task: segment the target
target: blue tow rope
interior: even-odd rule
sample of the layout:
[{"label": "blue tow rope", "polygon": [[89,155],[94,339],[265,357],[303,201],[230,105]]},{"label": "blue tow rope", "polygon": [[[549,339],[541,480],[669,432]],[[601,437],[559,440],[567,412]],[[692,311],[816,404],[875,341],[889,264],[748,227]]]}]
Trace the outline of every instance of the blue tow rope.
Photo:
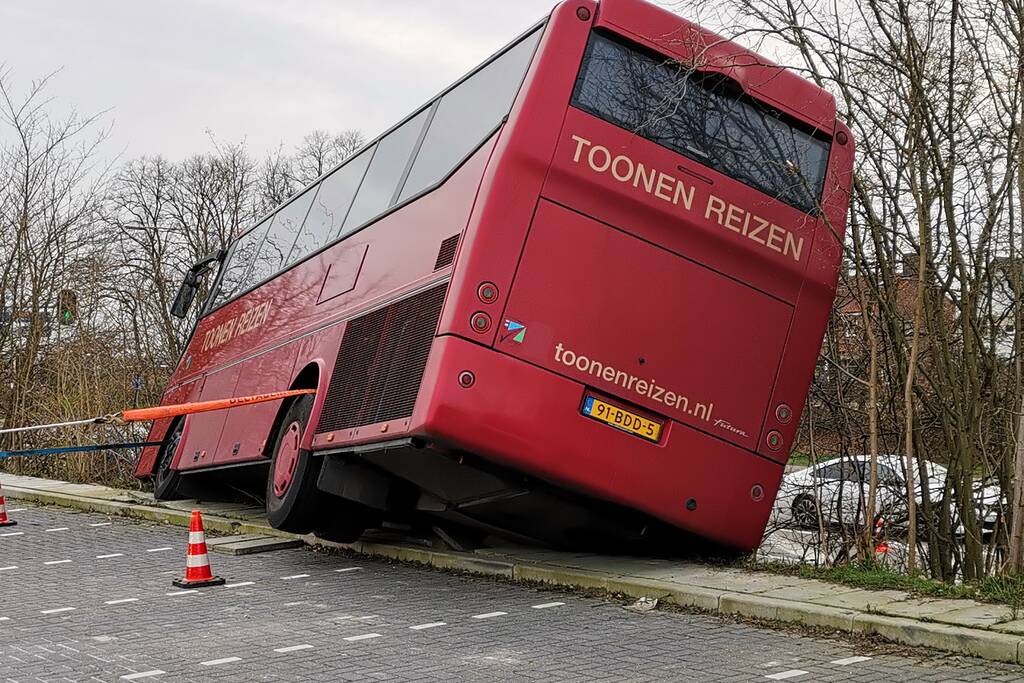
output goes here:
[{"label": "blue tow rope", "polygon": [[63,454],[77,452],[91,452],[103,450],[108,450],[138,448],[153,446],[158,446],[163,443],[159,441],[157,442],[119,443],[111,444],[102,444],[35,449],[16,451],[0,451],[0,459],[15,457],[45,455]]}]

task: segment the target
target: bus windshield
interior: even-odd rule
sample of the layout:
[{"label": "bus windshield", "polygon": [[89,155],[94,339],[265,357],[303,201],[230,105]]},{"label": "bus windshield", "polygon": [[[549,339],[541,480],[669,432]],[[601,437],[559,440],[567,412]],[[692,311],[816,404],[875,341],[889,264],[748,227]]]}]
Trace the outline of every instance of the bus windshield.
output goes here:
[{"label": "bus windshield", "polygon": [[573,105],[748,185],[807,213],[815,209],[823,188],[830,145],[822,135],[742,93],[737,84],[717,73],[701,72],[598,33],[592,33],[574,91]]}]

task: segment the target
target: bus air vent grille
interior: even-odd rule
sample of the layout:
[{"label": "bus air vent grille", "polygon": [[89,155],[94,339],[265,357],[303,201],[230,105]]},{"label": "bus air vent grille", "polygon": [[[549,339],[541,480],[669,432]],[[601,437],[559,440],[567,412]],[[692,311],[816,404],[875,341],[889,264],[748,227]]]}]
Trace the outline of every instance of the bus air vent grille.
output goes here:
[{"label": "bus air vent grille", "polygon": [[335,364],[317,431],[323,433],[406,417],[412,413],[447,289],[445,283],[352,320],[348,323]]},{"label": "bus air vent grille", "polygon": [[452,264],[454,260],[459,240],[459,235],[455,235],[445,239],[441,243],[434,267],[434,271]]}]

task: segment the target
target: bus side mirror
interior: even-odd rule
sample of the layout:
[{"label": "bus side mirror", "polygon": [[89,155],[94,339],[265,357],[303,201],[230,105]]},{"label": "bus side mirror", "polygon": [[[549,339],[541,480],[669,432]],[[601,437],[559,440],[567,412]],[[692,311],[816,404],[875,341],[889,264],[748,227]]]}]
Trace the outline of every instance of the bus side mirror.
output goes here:
[{"label": "bus side mirror", "polygon": [[186,317],[191,306],[198,288],[198,278],[189,270],[180,286],[170,310],[171,315],[182,319]]},{"label": "bus side mirror", "polygon": [[193,265],[186,274],[169,311],[172,315],[179,318],[185,318],[194,300],[200,278],[213,264],[222,262],[226,256],[227,250],[219,249],[202,258]]}]

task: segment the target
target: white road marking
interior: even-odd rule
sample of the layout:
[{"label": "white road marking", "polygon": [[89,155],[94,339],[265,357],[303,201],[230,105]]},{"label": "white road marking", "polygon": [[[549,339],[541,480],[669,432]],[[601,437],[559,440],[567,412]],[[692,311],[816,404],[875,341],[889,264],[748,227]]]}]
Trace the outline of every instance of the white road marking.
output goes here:
[{"label": "white road marking", "polygon": [[254,585],[255,581],[243,581],[245,582],[228,583],[224,584],[224,588],[231,588],[245,586],[250,585]]},{"label": "white road marking", "polygon": [[69,559],[63,559],[65,560],[49,561],[42,563],[45,565],[56,565],[61,564],[70,563],[73,561]]},{"label": "white road marking", "polygon": [[346,641],[352,642],[382,637],[382,634],[374,633],[365,634],[343,638]]},{"label": "white road marking", "polygon": [[805,675],[809,672],[795,669],[764,676],[767,678],[773,680],[783,680],[800,676]]},{"label": "white road marking", "polygon": [[133,680],[150,677],[161,675],[163,675],[165,672],[161,670],[151,670],[149,671],[141,672],[125,675],[120,678],[123,680]]},{"label": "white road marking", "polygon": [[441,622],[434,622],[417,625],[409,627],[411,631],[412,630],[423,630],[443,626],[447,625],[446,622]]},{"label": "white road marking", "polygon": [[296,601],[298,602],[293,602],[285,603],[284,606],[295,606],[307,604],[307,601]]},{"label": "white road marking", "polygon": [[170,547],[161,547],[159,548],[148,549],[145,551],[151,553],[155,552],[168,551],[173,549]]},{"label": "white road marking", "polygon": [[347,572],[357,571],[361,569],[361,567],[346,567],[348,568],[344,568],[333,570],[336,572],[342,573]]},{"label": "white road marking", "polygon": [[471,618],[478,619],[486,619],[501,616],[507,615],[507,612],[497,611],[499,612],[493,612],[475,615]]},{"label": "white road marking", "polygon": [[16,532],[8,532],[0,534],[0,537],[8,537],[24,535],[24,532],[20,531]]},{"label": "white road marking", "polygon": [[184,590],[165,593],[166,596],[177,596],[189,594],[196,594],[200,592],[196,589],[186,589]]},{"label": "white road marking", "polygon": [[18,566],[7,566],[5,567],[0,567],[0,571],[3,571],[14,570],[18,569]]},{"label": "white road marking", "polygon": [[101,523],[93,523],[88,526],[93,527],[98,527],[109,526],[113,524],[110,522],[103,522]]},{"label": "white road marking", "polygon": [[303,578],[307,578],[311,575],[307,574],[299,574],[295,575],[281,577],[281,580],[290,580]]},{"label": "white road marking", "polygon": [[45,532],[56,532],[69,530],[69,528],[67,527],[56,527],[58,528],[54,528],[46,529]]},{"label": "white road marking", "polygon": [[97,555],[95,559],[106,559],[125,556],[123,553],[111,553],[113,554]]},{"label": "white road marking", "polygon": [[107,601],[103,604],[110,605],[114,605],[126,603],[134,602],[139,600],[139,598],[125,598],[121,599],[118,599]]},{"label": "white road marking", "polygon": [[309,644],[301,644],[299,645],[291,646],[279,648],[274,649],[274,652],[281,653],[286,653],[309,649],[313,649],[313,646]]},{"label": "white road marking", "polygon": [[10,620],[10,617],[2,616],[4,617],[0,617],[0,621],[6,621]]},{"label": "white road marking", "polygon": [[872,657],[864,656],[853,656],[844,658],[833,661],[829,663],[840,666],[844,666],[870,660]]},{"label": "white road marking", "polygon": [[200,662],[201,665],[206,666],[213,666],[231,663],[241,661],[240,657],[234,656],[236,657],[230,657]]},{"label": "white road marking", "polygon": [[14,508],[6,510],[7,513],[14,513],[21,512],[26,510],[26,508]]},{"label": "white road marking", "polygon": [[66,612],[75,610],[77,608],[71,607],[64,607],[62,608],[58,608],[47,610],[43,610],[39,613],[44,614],[52,614]]},{"label": "white road marking", "polygon": [[532,606],[533,609],[544,609],[551,608],[559,606],[562,606],[566,603],[562,602],[552,602],[548,603],[544,603]]}]

